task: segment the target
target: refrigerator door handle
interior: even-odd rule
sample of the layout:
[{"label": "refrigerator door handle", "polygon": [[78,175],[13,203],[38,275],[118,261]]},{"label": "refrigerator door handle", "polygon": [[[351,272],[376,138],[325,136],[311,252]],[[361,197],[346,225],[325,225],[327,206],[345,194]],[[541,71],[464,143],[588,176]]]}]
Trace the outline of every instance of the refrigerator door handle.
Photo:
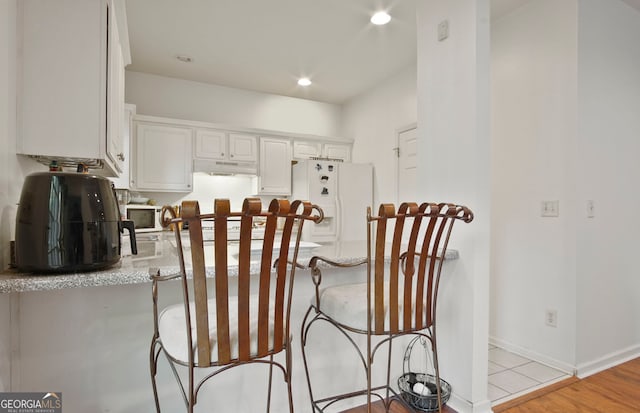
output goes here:
[{"label": "refrigerator door handle", "polygon": [[343,207],[342,200],[339,196],[336,199],[337,208],[336,215],[336,241],[341,241],[342,235],[342,227],[343,211]]}]

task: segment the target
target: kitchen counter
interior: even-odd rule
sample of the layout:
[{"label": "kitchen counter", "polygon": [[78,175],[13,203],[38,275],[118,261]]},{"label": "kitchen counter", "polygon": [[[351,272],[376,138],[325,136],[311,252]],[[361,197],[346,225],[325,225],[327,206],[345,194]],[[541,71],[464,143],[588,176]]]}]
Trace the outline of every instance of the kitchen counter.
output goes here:
[{"label": "kitchen counter", "polygon": [[[149,412],[154,403],[149,381],[149,345],[153,330],[151,290],[148,268],[159,267],[164,274],[178,270],[175,242],[170,232],[139,234],[138,256],[126,255],[117,265],[101,271],[57,275],[27,274],[9,271],[0,275],[0,307],[4,316],[0,337],[0,367],[4,374],[0,380],[0,387],[14,391],[55,388],[65,394],[65,411],[76,412],[93,411],[130,413]],[[263,388],[266,375],[256,374],[250,377],[240,369],[229,373],[216,386],[222,386],[221,393],[203,393],[199,403],[221,412],[248,411],[246,403],[256,406],[264,402],[259,393],[245,389]],[[332,327],[319,322],[313,337],[319,368],[315,384],[320,389],[331,389],[335,382],[335,371],[347,371],[359,362],[339,343],[333,343]],[[296,341],[292,359],[294,377],[304,377],[303,360],[299,350],[298,331],[316,289],[309,270],[298,270],[291,312],[291,324]],[[305,244],[301,250],[299,264],[306,265],[311,256],[321,255],[343,265],[366,257],[366,241],[345,243]],[[323,286],[361,282],[366,270],[364,266],[349,268],[332,267],[321,263]],[[163,364],[158,384],[163,390],[163,411],[179,411],[185,407],[169,369]],[[163,283],[159,299],[161,307],[182,302],[182,292],[179,281]],[[308,411],[308,393],[298,379],[293,400],[297,411]],[[288,403],[281,391],[274,391],[272,411],[286,411]],[[445,273],[455,275],[457,251],[448,250],[445,265]],[[248,396],[242,400],[217,398],[217,394],[235,393],[239,390]],[[358,386],[360,377],[341,375],[344,387]],[[402,360],[404,347],[394,345],[394,359]],[[445,292],[452,277],[443,279]],[[229,288],[238,288],[232,278]],[[131,249],[125,244],[122,251],[128,253]],[[237,266],[231,265],[232,274]],[[231,251],[229,259],[235,260]]]},{"label": "kitchen counter", "polygon": [[[150,283],[148,268],[159,268],[163,274],[177,273],[179,268],[176,245],[173,233],[168,232],[138,234],[138,255],[129,255],[130,247],[125,241],[122,248],[125,255],[118,263],[106,269],[96,271],[61,274],[47,274],[25,273],[14,270],[8,270],[0,273],[0,293],[40,291],[88,287]],[[353,242],[301,243],[298,260],[300,265],[307,266],[309,259],[313,256],[323,256],[335,262],[342,264],[350,264],[366,258],[366,242],[360,241]],[[237,271],[237,255],[230,247],[230,275]],[[449,260],[458,258],[458,251],[448,249],[445,259]],[[257,254],[251,268],[252,272],[259,272],[259,258]],[[214,271],[212,267],[206,276],[214,277]],[[328,264],[320,262],[319,267],[328,267]],[[191,258],[186,254],[185,259]]]}]

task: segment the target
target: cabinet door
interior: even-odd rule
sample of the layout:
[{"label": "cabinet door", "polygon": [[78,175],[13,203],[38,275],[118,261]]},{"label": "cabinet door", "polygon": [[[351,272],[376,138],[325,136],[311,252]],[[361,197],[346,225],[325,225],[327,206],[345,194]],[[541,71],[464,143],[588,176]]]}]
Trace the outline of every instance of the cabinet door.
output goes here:
[{"label": "cabinet door", "polygon": [[349,145],[339,144],[324,144],[324,156],[331,159],[341,159],[347,162],[351,162],[351,148]]},{"label": "cabinet door", "polygon": [[195,151],[194,155],[196,158],[207,159],[214,159],[218,160],[222,159],[226,159],[227,153],[227,134],[221,131],[205,129],[196,129],[195,146]]},{"label": "cabinet door", "polygon": [[122,189],[128,189],[130,185],[131,155],[131,147],[133,131],[133,116],[135,115],[136,109],[135,105],[125,104],[124,106],[122,123],[123,153],[123,157],[124,159],[122,171],[118,178],[110,178],[114,184],[115,188]]},{"label": "cabinet door", "polygon": [[319,142],[294,141],[293,146],[293,157],[300,159],[309,159],[315,157],[320,157],[322,154],[322,144]]},{"label": "cabinet door", "polygon": [[229,159],[236,161],[252,161],[254,162],[258,160],[257,151],[257,140],[255,136],[235,133],[229,133]]},{"label": "cabinet door", "polygon": [[139,190],[188,192],[192,190],[192,128],[167,125],[146,123],[138,123],[136,128],[135,145],[136,154],[135,171],[135,176],[132,180],[132,187]]},{"label": "cabinet door", "polygon": [[273,138],[260,138],[260,156],[258,193],[261,195],[291,195],[291,145],[289,140]]},{"label": "cabinet door", "polygon": [[[107,84],[107,114],[108,124],[106,136],[106,151],[107,159],[112,163],[115,170],[120,174],[124,171],[125,155],[124,140],[122,135],[124,118],[124,61],[118,32],[116,24],[110,24],[108,28],[109,29],[107,51],[108,57]],[[109,10],[109,21],[115,21],[115,13],[112,7]]]},{"label": "cabinet door", "polygon": [[[120,80],[109,80],[112,54],[108,53],[108,43],[117,44],[117,39],[108,39],[116,26],[112,2],[104,0],[73,0],[59,1],[21,0],[17,2],[18,20],[16,24],[18,48],[20,52],[18,75],[17,140],[16,153],[56,159],[82,160],[92,165],[100,165],[104,160],[105,170],[100,173],[115,177],[119,172],[113,159],[107,155],[108,131],[117,131],[116,118],[112,123],[111,114],[119,118],[121,109],[109,109],[110,104],[124,104],[114,95],[110,95],[110,82],[117,82],[121,88]],[[115,160],[120,151],[112,148]]]}]

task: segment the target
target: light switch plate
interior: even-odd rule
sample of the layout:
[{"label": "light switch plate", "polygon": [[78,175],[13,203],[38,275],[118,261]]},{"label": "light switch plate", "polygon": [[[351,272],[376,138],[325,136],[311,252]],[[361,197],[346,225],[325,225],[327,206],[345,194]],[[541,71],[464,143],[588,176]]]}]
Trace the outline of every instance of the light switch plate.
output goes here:
[{"label": "light switch plate", "polygon": [[443,41],[449,37],[449,24],[448,20],[444,20],[438,24],[438,41]]},{"label": "light switch plate", "polygon": [[558,217],[559,215],[559,203],[558,199],[553,201],[542,201],[541,204],[541,216],[544,217]]}]

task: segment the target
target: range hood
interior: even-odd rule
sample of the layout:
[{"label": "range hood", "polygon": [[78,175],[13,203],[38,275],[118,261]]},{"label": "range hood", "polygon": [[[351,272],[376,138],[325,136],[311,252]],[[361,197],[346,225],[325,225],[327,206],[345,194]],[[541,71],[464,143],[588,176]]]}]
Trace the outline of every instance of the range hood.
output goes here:
[{"label": "range hood", "polygon": [[241,162],[222,160],[210,160],[194,159],[193,170],[195,172],[203,172],[215,175],[257,175],[257,162]]}]

